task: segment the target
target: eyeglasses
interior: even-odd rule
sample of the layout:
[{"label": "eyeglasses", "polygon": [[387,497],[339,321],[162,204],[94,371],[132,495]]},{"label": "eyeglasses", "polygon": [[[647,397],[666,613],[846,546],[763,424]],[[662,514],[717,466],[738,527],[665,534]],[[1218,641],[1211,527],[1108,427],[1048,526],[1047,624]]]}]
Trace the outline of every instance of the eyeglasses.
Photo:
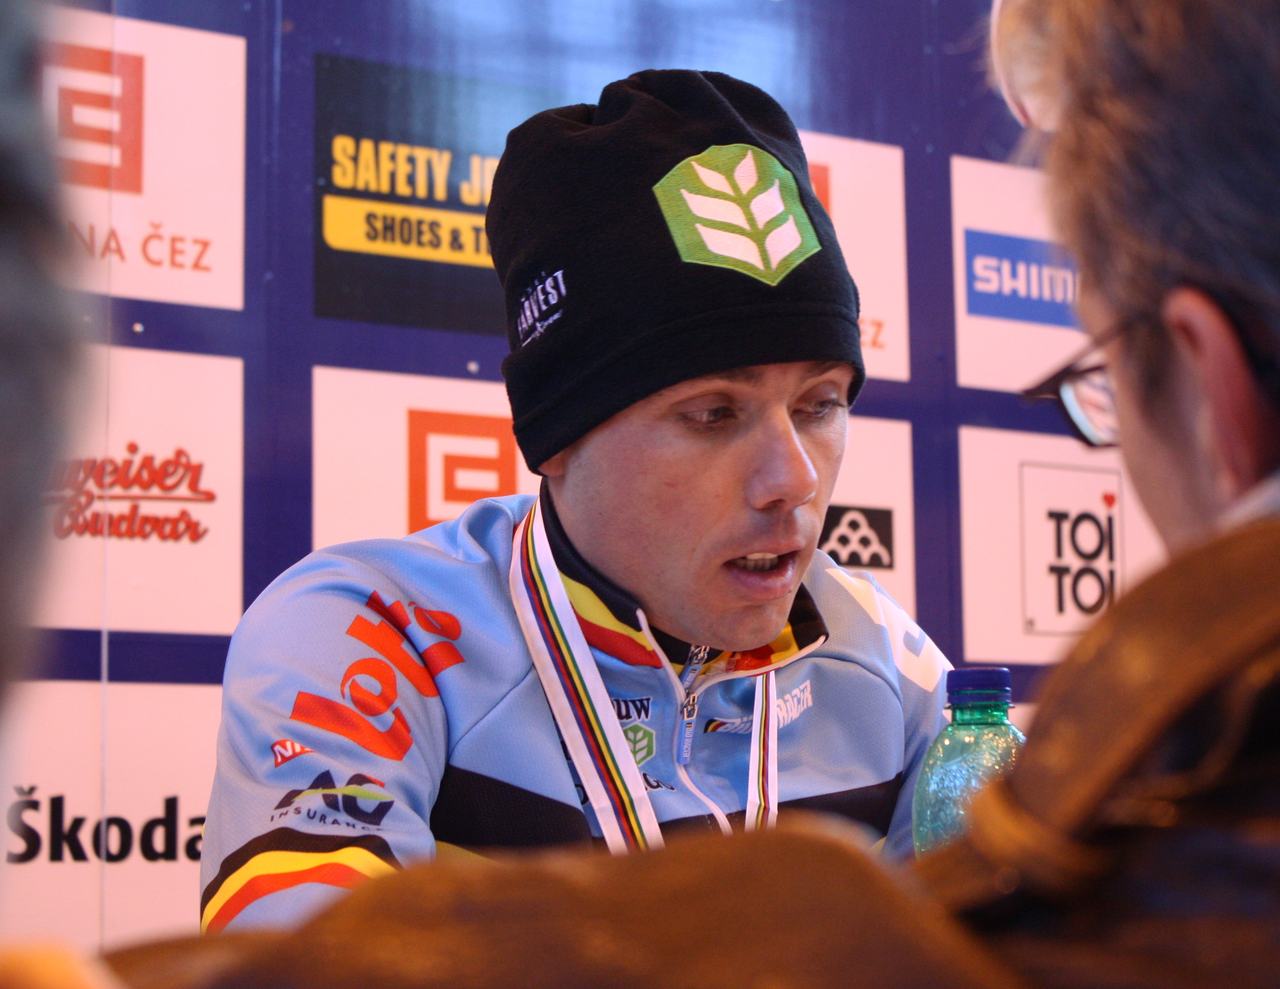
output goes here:
[{"label": "eyeglasses", "polygon": [[[1092,447],[1115,447],[1119,439],[1113,387],[1107,366],[1095,356],[1102,347],[1114,341],[1136,326],[1150,324],[1150,319],[1132,317],[1119,320],[1065,365],[1020,393],[1024,399],[1056,401],[1078,437]],[[1189,282],[1181,282],[1204,293],[1218,306],[1231,324],[1256,383],[1275,409],[1280,412],[1280,365],[1254,337],[1267,331],[1255,318],[1244,318],[1252,311],[1243,301]]]},{"label": "eyeglasses", "polygon": [[1056,401],[1078,437],[1089,446],[1103,448],[1117,446],[1119,435],[1113,388],[1108,368],[1098,357],[1098,351],[1144,321],[1137,319],[1126,319],[1118,322],[1063,366],[1041,381],[1023,390],[1020,394],[1024,399]]}]

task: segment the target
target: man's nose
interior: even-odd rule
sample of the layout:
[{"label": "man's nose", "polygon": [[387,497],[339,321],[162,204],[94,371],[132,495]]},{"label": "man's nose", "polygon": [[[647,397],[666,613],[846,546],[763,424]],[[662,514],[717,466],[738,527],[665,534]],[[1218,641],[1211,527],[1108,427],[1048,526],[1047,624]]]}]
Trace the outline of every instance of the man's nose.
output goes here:
[{"label": "man's nose", "polygon": [[752,461],[748,469],[746,492],[750,506],[760,510],[789,510],[808,503],[817,495],[818,475],[811,457],[790,416],[785,413],[770,417],[758,427],[760,434],[751,452]]}]

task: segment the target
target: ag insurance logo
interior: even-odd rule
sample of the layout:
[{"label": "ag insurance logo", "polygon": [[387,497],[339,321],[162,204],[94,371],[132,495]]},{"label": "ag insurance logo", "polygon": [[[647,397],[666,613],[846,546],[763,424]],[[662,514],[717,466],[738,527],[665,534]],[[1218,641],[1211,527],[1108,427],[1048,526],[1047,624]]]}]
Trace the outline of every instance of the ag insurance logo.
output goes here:
[{"label": "ag insurance logo", "polygon": [[471,503],[482,498],[516,493],[519,457],[509,417],[471,415],[449,412],[409,409],[408,416],[409,494],[409,532],[455,517]]},{"label": "ag insurance logo", "polygon": [[1024,626],[1028,634],[1073,635],[1114,601],[1122,565],[1119,541],[1122,483],[1119,470],[1024,463],[1020,466],[1023,554]]},{"label": "ag insurance logo", "polygon": [[77,288],[113,296],[230,309],[243,307],[246,42],[242,38],[51,5],[41,71],[41,90],[64,185],[69,240],[79,261],[74,277]]}]

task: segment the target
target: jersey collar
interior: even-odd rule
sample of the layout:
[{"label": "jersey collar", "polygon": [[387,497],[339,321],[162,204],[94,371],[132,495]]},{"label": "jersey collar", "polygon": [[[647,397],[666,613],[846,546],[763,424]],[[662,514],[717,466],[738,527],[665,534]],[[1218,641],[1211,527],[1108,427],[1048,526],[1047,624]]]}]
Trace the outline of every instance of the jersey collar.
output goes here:
[{"label": "jersey collar", "polygon": [[[563,531],[545,482],[539,495],[549,545],[588,644],[628,664],[661,669],[664,654],[678,671],[687,659],[692,645],[653,627],[653,638],[645,634],[642,609],[635,598],[585,561]],[[827,636],[827,628],[807,588],[800,586],[787,623],[773,642],[745,652],[721,651],[707,662],[703,673],[763,672],[781,665]]]}]

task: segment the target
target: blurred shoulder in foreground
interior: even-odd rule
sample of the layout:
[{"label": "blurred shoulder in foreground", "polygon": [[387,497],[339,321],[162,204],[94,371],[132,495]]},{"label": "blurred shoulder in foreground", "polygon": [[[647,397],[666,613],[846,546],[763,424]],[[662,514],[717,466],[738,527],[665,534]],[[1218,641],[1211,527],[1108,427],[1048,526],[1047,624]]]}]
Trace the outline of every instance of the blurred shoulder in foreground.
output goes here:
[{"label": "blurred shoulder in foreground", "polygon": [[57,282],[58,268],[65,263],[55,171],[37,93],[39,45],[32,6],[22,0],[6,0],[0,6],[0,699],[9,680],[17,673],[25,646],[21,630],[32,593],[32,564],[38,539],[40,496],[63,434],[65,404],[76,359],[76,336],[66,299]]},{"label": "blurred shoulder in foreground", "polygon": [[[676,838],[662,851],[626,856],[563,851],[503,860],[427,863],[366,884],[292,934],[229,935],[118,952],[109,961],[134,989],[215,987],[325,989],[369,985],[390,989],[441,987],[704,987],[710,985],[789,986],[1015,986],[1021,984],[950,918],[864,851],[861,833],[834,819],[793,819],[768,832]],[[201,955],[216,972],[192,979],[191,960]]]}]

